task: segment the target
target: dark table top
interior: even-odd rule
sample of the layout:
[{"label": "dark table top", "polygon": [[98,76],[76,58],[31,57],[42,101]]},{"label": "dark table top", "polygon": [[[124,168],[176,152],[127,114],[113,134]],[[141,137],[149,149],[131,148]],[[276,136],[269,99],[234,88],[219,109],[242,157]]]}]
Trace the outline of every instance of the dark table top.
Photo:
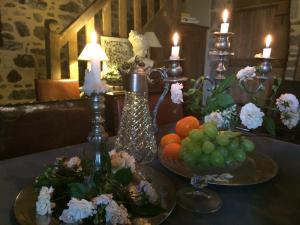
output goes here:
[{"label": "dark table top", "polygon": [[[264,137],[253,136],[252,138],[256,144],[256,150],[268,155],[276,161],[279,167],[279,171],[276,177],[265,183],[251,186],[239,187],[229,187],[210,185],[209,187],[217,192],[223,200],[223,206],[218,212],[210,214],[204,215],[189,212],[177,206],[169,217],[163,224],[166,225],[183,224],[190,225],[274,225],[300,225],[300,145],[296,145]],[[17,224],[12,211],[14,200],[20,190],[27,186],[32,184],[34,177],[40,174],[45,166],[54,162],[55,158],[63,155],[67,156],[82,155],[84,147],[88,145],[84,144],[76,145],[11,159],[0,161],[0,225]],[[189,180],[181,177],[172,173],[162,166],[157,159],[151,163],[151,166],[168,176],[173,182],[177,189],[189,184]]]}]

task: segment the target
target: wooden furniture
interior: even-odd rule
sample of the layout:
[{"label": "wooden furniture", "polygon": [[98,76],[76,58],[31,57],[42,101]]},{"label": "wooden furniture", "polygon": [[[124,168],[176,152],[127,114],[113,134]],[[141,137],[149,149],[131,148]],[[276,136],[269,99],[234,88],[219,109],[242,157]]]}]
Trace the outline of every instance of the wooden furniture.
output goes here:
[{"label": "wooden furniture", "polygon": [[78,99],[80,98],[79,84],[77,80],[71,80],[67,79],[59,80],[48,80],[36,79],[35,82],[36,99],[40,102],[53,101],[61,100]]},{"label": "wooden furniture", "polygon": [[54,148],[86,142],[88,134],[91,128],[91,113],[88,100],[84,99],[80,100],[74,100],[53,102],[15,105],[11,106],[0,106],[0,159],[15,157],[23,155],[42,151]]},{"label": "wooden furniture", "polygon": [[198,78],[199,76],[204,74],[205,60],[206,43],[207,37],[207,31],[208,27],[192,24],[188,24],[182,23],[178,25],[178,31],[180,35],[180,39],[182,40],[180,44],[180,56],[184,59],[183,63],[183,67],[184,73],[188,75],[190,79],[191,78]]},{"label": "wooden furniture", "polygon": [[233,13],[231,21],[232,21],[232,30],[235,34],[232,41],[232,51],[236,54],[231,57],[229,67],[234,71],[246,66],[257,65],[258,61],[254,59],[254,55],[261,52],[265,45],[265,37],[269,32],[272,36],[273,40],[271,44],[272,50],[271,56],[277,59],[277,60],[272,61],[272,75],[283,76],[286,65],[288,53],[290,13],[290,7],[289,0],[282,0],[278,1],[268,0],[233,0]]},{"label": "wooden furniture", "polygon": [[[110,136],[116,135],[119,127],[119,123],[121,119],[122,110],[124,105],[125,96],[124,92],[111,92],[106,94],[105,99],[105,106],[106,104],[105,112],[105,118],[106,130]],[[157,120],[158,125],[166,124],[178,121],[183,115],[183,107],[181,103],[180,105],[172,103],[170,96],[171,95],[167,95],[165,99],[161,105],[158,113]],[[161,93],[149,93],[149,108],[151,113]]]}]

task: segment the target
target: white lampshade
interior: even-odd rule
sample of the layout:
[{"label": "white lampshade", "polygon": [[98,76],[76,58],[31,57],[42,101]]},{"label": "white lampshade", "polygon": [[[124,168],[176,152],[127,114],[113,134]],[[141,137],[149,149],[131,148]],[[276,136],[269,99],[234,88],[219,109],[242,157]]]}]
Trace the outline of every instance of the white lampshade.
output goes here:
[{"label": "white lampshade", "polygon": [[154,47],[161,48],[162,46],[159,41],[155,33],[153,32],[146,32],[144,35],[146,38],[148,42],[150,47]]},{"label": "white lampshade", "polygon": [[84,60],[88,61],[94,59],[92,60],[107,61],[108,59],[108,58],[106,54],[100,45],[96,43],[87,43],[85,47],[81,53],[78,58],[80,60]]}]

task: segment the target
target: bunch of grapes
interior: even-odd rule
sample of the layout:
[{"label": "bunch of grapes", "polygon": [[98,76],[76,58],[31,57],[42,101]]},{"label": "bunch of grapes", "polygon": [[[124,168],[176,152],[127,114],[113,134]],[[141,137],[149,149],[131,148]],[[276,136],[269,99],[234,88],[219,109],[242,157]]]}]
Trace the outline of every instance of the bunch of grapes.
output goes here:
[{"label": "bunch of grapes", "polygon": [[243,136],[239,132],[227,131],[218,131],[216,125],[213,123],[205,123],[202,128],[198,129],[194,129],[190,131],[188,137],[187,137],[181,141],[181,148],[179,157],[189,166],[195,168],[220,168],[229,167],[233,166],[242,162],[246,159],[246,154],[253,151],[255,147],[254,143],[250,140]]}]

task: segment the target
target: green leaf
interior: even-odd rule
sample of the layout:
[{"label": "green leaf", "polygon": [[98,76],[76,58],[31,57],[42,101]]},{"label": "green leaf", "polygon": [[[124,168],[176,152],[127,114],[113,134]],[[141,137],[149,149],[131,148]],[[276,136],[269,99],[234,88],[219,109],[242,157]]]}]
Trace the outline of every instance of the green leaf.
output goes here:
[{"label": "green leaf", "polygon": [[274,121],[271,117],[267,116],[266,117],[265,115],[263,124],[268,133],[273,137],[277,136],[276,135],[276,126]]},{"label": "green leaf", "polygon": [[221,106],[223,109],[228,107],[234,104],[234,100],[233,100],[232,96],[226,93],[224,93],[222,94],[217,96],[216,99],[217,105]]},{"label": "green leaf", "polygon": [[80,183],[70,183],[72,184],[68,184],[69,189],[70,193],[70,196],[75,197],[79,199],[85,198],[87,195],[89,190],[88,189],[87,185]]},{"label": "green leaf", "polygon": [[120,169],[115,173],[113,177],[114,177],[114,179],[120,183],[125,186],[129,184],[132,180],[133,176],[131,171],[130,168],[123,168],[121,169]]},{"label": "green leaf", "polygon": [[214,91],[212,95],[213,96],[215,96],[222,93],[226,90],[231,87],[236,80],[236,76],[237,75],[233,74],[229,76],[224,79],[218,86]]},{"label": "green leaf", "polygon": [[159,206],[151,204],[147,204],[145,205],[132,205],[131,208],[131,213],[136,216],[149,217],[151,217],[162,213],[165,212],[165,209],[164,209]]}]

